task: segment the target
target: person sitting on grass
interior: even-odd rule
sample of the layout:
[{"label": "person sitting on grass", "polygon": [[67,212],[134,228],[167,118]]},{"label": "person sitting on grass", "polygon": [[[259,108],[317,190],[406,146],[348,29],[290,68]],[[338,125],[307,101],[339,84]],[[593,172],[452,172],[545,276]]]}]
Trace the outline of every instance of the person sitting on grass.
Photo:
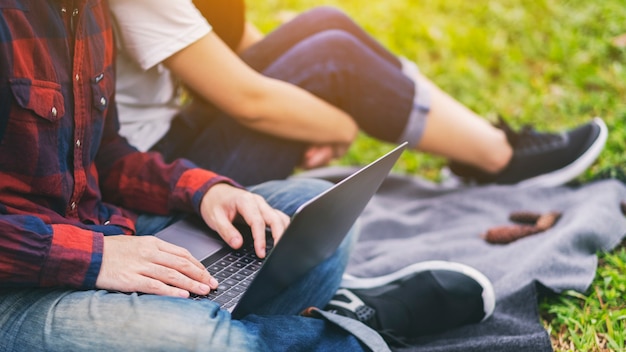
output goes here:
[{"label": "person sitting on grass", "polygon": [[[576,177],[592,164],[603,148],[607,137],[607,127],[599,117],[562,133],[540,133],[529,127],[516,132],[502,120],[494,126],[441,90],[421,73],[413,62],[392,54],[341,11],[328,6],[310,9],[263,37],[245,19],[243,0],[184,0],[174,1],[132,0],[111,0],[111,7],[116,24],[118,53],[117,65],[118,83],[116,87],[123,135],[140,150],[159,151],[168,160],[185,157],[247,185],[288,176],[298,167],[311,168],[321,166],[344,154],[360,130],[380,140],[394,143],[408,141],[413,148],[448,158],[451,170],[458,176],[475,183],[517,184],[530,187],[560,185]],[[180,103],[180,83],[193,93],[193,103],[183,108]],[[211,22],[219,26],[213,32]]]},{"label": "person sitting on grass", "polygon": [[[189,300],[190,295],[204,295],[220,287],[216,279],[187,250],[151,236],[183,214],[199,216],[233,248],[241,248],[243,239],[232,223],[237,218],[251,226],[257,257],[266,257],[265,229],[270,227],[274,240],[278,241],[296,208],[329,187],[326,181],[309,179],[276,181],[256,185],[246,190],[230,179],[180,159],[166,165],[158,153],[137,151],[120,136],[115,97],[114,42],[107,1],[92,0],[33,2],[21,0],[0,0],[0,118],[0,351],[181,351],[194,350],[227,351],[303,350],[382,351],[388,349],[380,334],[393,343],[422,334],[442,331],[488,318],[493,310],[493,296],[485,295],[493,287],[480,273],[465,274],[463,270],[415,270],[373,287],[356,290],[338,289],[356,233],[351,231],[335,253],[253,314],[237,319],[211,299]],[[365,322],[354,319],[364,310],[371,314]],[[334,302],[344,297],[353,303],[346,307]]]}]

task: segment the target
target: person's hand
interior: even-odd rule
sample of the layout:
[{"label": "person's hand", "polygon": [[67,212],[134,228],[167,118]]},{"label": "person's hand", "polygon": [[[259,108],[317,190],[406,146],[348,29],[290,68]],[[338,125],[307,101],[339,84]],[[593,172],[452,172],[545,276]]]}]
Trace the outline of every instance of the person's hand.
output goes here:
[{"label": "person's hand", "polygon": [[266,228],[270,228],[274,242],[278,242],[289,222],[289,217],[280,211],[273,208],[260,196],[224,183],[220,183],[211,187],[202,199],[200,210],[202,217],[209,227],[216,231],[232,248],[237,249],[243,245],[243,237],[232,223],[238,216],[250,226],[254,243],[255,252],[260,258],[264,258],[266,253]]},{"label": "person's hand", "polygon": [[348,150],[349,146],[345,145],[333,144],[327,144],[325,145],[313,145],[308,147],[303,156],[303,159],[301,165],[302,169],[311,169],[327,165],[334,159],[342,157]]},{"label": "person's hand", "polygon": [[324,166],[328,164],[333,158],[334,154],[333,147],[330,145],[314,145],[307,148],[307,149],[303,155],[303,159],[301,165],[302,169],[311,169]]},{"label": "person's hand", "polygon": [[201,263],[197,260],[185,249],[169,243],[153,236],[120,236],[105,236],[101,269],[96,281],[96,287],[101,289],[114,290],[125,292],[137,292],[182,297],[188,297],[191,292],[201,295],[205,295],[218,286],[218,282],[212,277]]}]

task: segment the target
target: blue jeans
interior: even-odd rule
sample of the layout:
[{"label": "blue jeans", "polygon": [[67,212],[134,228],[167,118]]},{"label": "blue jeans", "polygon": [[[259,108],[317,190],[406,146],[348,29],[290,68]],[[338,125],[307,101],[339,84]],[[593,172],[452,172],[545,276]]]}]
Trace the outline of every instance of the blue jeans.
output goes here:
[{"label": "blue jeans", "polygon": [[[390,53],[366,33],[348,17],[338,10],[328,7],[320,7],[303,14],[275,30],[261,41],[242,53],[241,58],[253,68],[267,76],[295,84],[347,112],[363,131],[376,138],[393,143],[407,140],[412,147],[417,144],[422,134],[428,109],[428,93],[425,87],[417,86],[414,78],[405,74],[403,62]],[[161,152],[167,161],[180,157],[188,158],[201,166],[231,177],[245,186],[287,177],[301,161],[306,144],[261,133],[241,126],[229,116],[210,104],[197,99],[174,119],[171,129],[152,149]]]},{"label": "blue jeans", "polygon": [[[352,351],[363,350],[362,343],[339,324],[325,320],[296,315],[308,306],[323,307],[337,290],[356,236],[352,230],[336,253],[303,277],[294,285],[267,303],[256,312],[239,320],[233,320],[228,312],[220,309],[214,302],[133,293],[129,294],[102,290],[79,291],[63,288],[0,288],[0,351],[172,351],[263,351],[272,350],[283,351],[310,350],[331,351],[335,350]],[[291,215],[298,206],[328,187],[325,181],[305,179],[269,182],[250,189],[264,196],[270,204]],[[138,231],[153,233],[174,218],[167,217],[143,216],[137,223]],[[364,325],[350,331],[357,333],[374,334]]]}]

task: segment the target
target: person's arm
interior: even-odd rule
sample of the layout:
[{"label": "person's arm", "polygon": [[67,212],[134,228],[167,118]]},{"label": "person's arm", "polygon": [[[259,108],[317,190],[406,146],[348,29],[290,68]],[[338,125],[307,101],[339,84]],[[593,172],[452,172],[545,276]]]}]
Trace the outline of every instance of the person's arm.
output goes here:
[{"label": "person's arm", "polygon": [[195,93],[204,99],[210,101],[235,118],[239,123],[253,129],[276,136],[316,144],[350,144],[356,136],[358,129],[351,117],[341,110],[298,87],[291,84],[263,76],[248,66],[212,32],[164,60],[164,64]]},{"label": "person's arm", "polygon": [[[200,294],[208,294],[209,290],[217,288],[217,283],[200,262],[191,256],[187,250],[170,244],[153,236],[127,236],[121,235],[105,236],[101,233],[68,224],[47,224],[37,216],[27,215],[0,215],[0,287],[69,287],[77,289],[92,289],[96,288],[129,292],[140,292],[185,297],[189,296],[189,292]],[[278,232],[284,226],[282,222],[274,226]],[[228,186],[241,192],[245,191]]]},{"label": "person's arm", "polygon": [[[239,248],[243,243],[242,236],[232,224],[237,216],[251,226],[257,256],[265,257],[265,228],[270,227],[277,242],[290,220],[285,214],[270,207],[262,198],[243,189],[230,180],[206,170],[197,168],[191,163],[182,159],[166,165],[158,153],[142,153],[135,150],[117,132],[117,115],[115,109],[109,109],[97,160],[102,192],[107,201],[132,209],[155,213],[166,213],[172,210],[195,212],[233,248]],[[217,283],[198,261],[186,250],[151,236],[106,236],[101,241],[99,254],[101,258],[96,268],[97,280],[91,284],[98,288],[128,292],[140,292],[183,297],[187,297],[189,293],[204,294],[217,287]]]}]

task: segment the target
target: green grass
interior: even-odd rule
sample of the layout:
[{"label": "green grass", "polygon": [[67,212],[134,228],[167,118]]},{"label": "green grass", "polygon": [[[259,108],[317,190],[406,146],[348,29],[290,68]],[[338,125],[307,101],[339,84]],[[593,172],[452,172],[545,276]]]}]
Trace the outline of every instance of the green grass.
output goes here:
[{"label": "green grass", "polygon": [[[606,167],[626,164],[626,49],[613,44],[613,38],[626,33],[626,0],[583,1],[579,0],[492,0],[431,0],[427,1],[407,0],[362,1],[358,0],[268,0],[261,2],[249,2],[249,17],[264,31],[269,31],[291,14],[324,4],[340,7],[393,52],[416,61],[424,73],[454,97],[488,119],[493,120],[499,114],[507,117],[516,127],[530,122],[541,129],[556,129],[575,126],[594,116],[602,116],[610,129],[609,141],[600,158],[581,178],[588,179]],[[585,293],[567,292],[540,302],[544,325],[550,333],[556,351],[626,351],[626,250],[622,247],[610,253],[599,253],[600,265],[592,287]],[[396,170],[419,175],[436,181],[445,160],[428,155],[412,152],[404,155]],[[389,147],[362,134],[340,162],[346,164],[361,164],[373,159]]]}]

